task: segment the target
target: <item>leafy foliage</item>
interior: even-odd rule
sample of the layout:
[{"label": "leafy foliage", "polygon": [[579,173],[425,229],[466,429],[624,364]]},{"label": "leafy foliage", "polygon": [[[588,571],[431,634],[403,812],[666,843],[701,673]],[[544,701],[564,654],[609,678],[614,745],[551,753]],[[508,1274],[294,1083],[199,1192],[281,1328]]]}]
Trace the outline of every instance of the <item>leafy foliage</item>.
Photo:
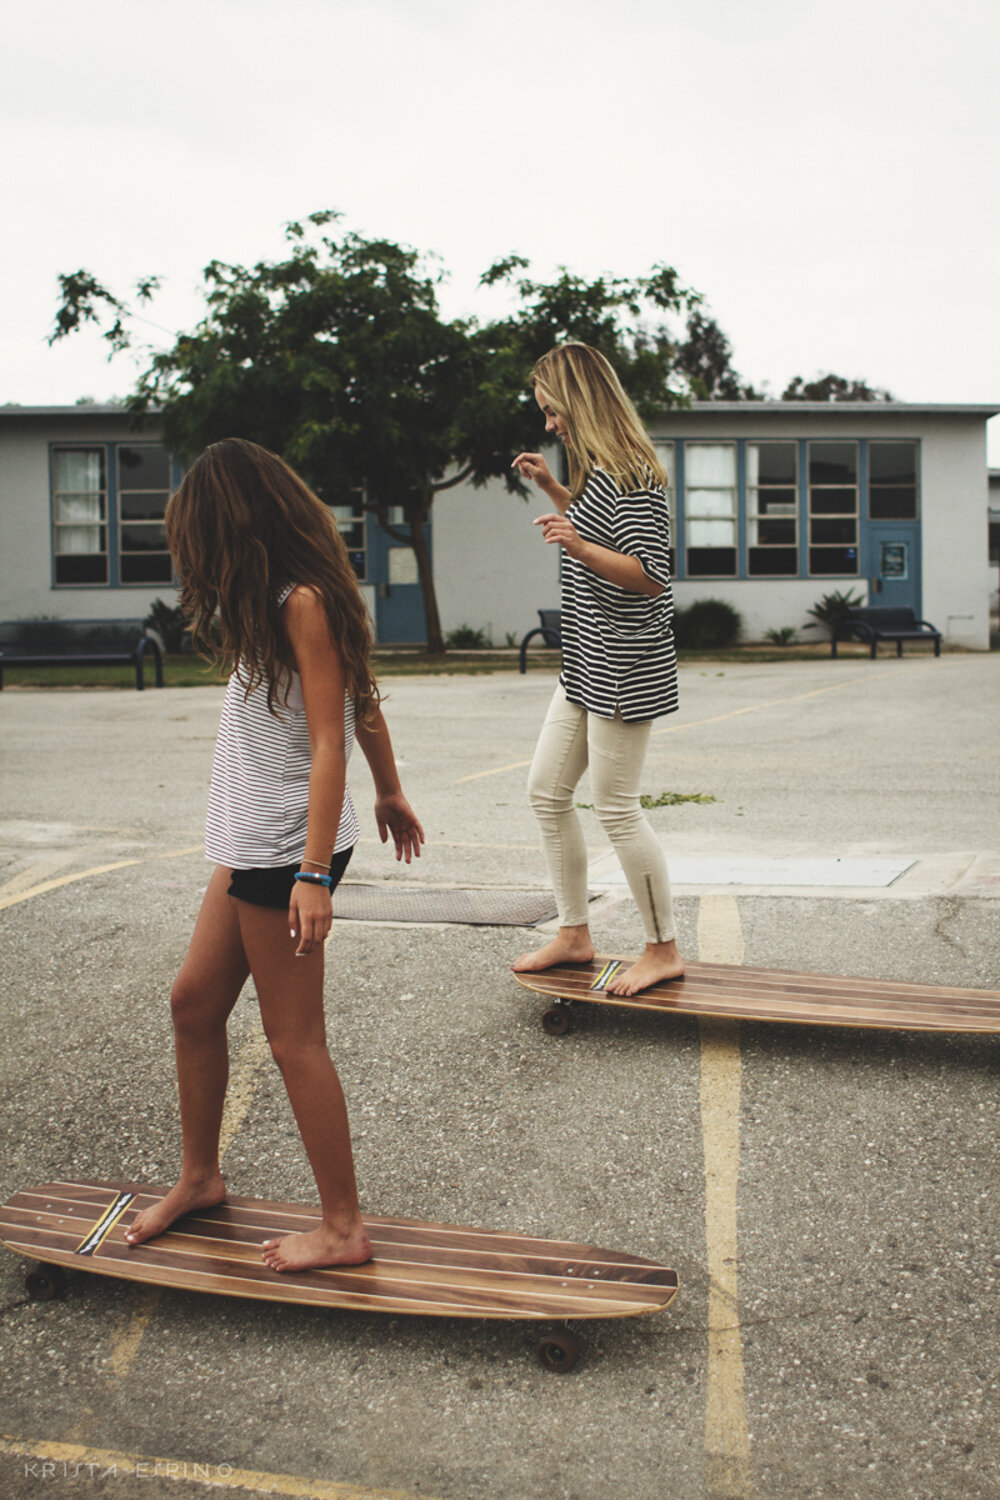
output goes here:
[{"label": "leafy foliage", "polygon": [[782,393],[781,399],[787,401],[843,402],[886,402],[894,399],[889,391],[881,387],[871,386],[864,380],[850,379],[831,373],[822,376],[818,375],[811,381],[804,381],[801,376],[795,376]]},{"label": "leafy foliage", "polygon": [[640,805],[645,809],[651,809],[663,806],[673,806],[687,803],[704,804],[714,803],[717,799],[714,794],[700,793],[685,794],[665,791],[655,798],[649,794],[640,794]]},{"label": "leafy foliage", "polygon": [[686,326],[686,339],[676,347],[674,367],[688,379],[692,395],[697,399],[747,400],[760,398],[760,394],[733,369],[731,344],[715,320],[696,307],[689,314]]},{"label": "leafy foliage", "polygon": [[179,654],[193,651],[191,639],[187,629],[187,620],[179,606],[169,606],[162,598],[157,598],[153,603],[143,625],[156,631],[162,641],[166,653]]},{"label": "leafy foliage", "polygon": [[448,633],[446,637],[446,646],[453,649],[489,649],[492,643],[487,639],[483,630],[474,628],[466,624],[460,626]]},{"label": "leafy foliage", "polygon": [[863,594],[855,595],[852,589],[847,591],[833,591],[822,596],[818,603],[810,608],[806,613],[813,617],[804,625],[803,629],[813,629],[819,626],[827,628],[831,637],[835,628],[846,616],[850,610],[864,605],[864,598]]},{"label": "leafy foliage", "polygon": [[742,628],[742,619],[738,611],[725,601],[714,599],[707,599],[693,602],[689,607],[675,609],[673,626],[676,644],[679,650],[717,649],[726,648],[735,644]]},{"label": "leafy foliage", "polygon": [[[532,364],[560,339],[575,338],[594,344],[613,360],[630,392],[647,411],[683,401],[683,390],[670,384],[673,345],[661,319],[699,302],[668,266],[656,266],[645,279],[598,278],[590,283],[563,270],[553,283],[534,281],[520,256],[497,262],[481,278],[485,287],[508,282],[521,302],[515,313],[486,325],[441,318],[436,294],[442,273],[429,270],[415,249],[334,229],[340,215],[327,211],[287,225],[285,257],[247,267],[214,261],[204,271],[206,314],[193,331],[178,335],[171,348],[152,353],[128,406],[139,418],[158,412],[169,448],[190,459],[209,443],[231,435],[250,438],[280,453],[332,504],[363,504],[393,539],[414,548],[425,605],[428,650],[444,650],[425,529],[436,493],[467,480],[479,485],[501,477],[510,491],[525,495],[525,484],[509,465],[515,451],[539,445],[540,421],[527,381]],[[59,278],[62,297],[51,339],[66,337],[86,322],[106,323],[112,353],[131,346],[131,308],[86,271]],[[146,301],[159,283],[150,277],[137,286],[137,300]],[[403,507],[405,526],[391,524],[390,507]]]}]

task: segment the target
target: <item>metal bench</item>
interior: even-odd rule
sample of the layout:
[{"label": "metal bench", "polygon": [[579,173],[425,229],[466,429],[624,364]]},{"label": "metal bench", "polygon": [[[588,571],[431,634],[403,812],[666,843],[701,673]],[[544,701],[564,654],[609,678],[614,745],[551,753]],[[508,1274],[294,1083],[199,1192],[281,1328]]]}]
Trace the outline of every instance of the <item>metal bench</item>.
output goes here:
[{"label": "metal bench", "polygon": [[850,639],[869,643],[871,658],[876,658],[879,640],[896,641],[897,656],[901,656],[904,640],[933,641],[935,656],[940,656],[942,635],[931,623],[916,618],[913,610],[907,607],[863,607],[850,610],[842,621],[838,622],[831,634],[831,650],[833,658],[837,656],[838,639]]},{"label": "metal bench", "polygon": [[162,654],[159,642],[147,633],[144,621],[132,619],[71,620],[28,620],[0,622],[0,691],[3,687],[3,670],[9,666],[44,666],[122,664],[134,666],[137,691],[144,690],[144,659],[149,652],[154,662],[156,686],[163,688]]},{"label": "metal bench", "polygon": [[526,657],[528,643],[536,636],[541,635],[546,645],[556,649],[561,648],[562,643],[561,626],[561,610],[538,609],[538,613],[541,624],[528,632],[523,638],[520,649],[519,670],[523,675],[526,671]]}]

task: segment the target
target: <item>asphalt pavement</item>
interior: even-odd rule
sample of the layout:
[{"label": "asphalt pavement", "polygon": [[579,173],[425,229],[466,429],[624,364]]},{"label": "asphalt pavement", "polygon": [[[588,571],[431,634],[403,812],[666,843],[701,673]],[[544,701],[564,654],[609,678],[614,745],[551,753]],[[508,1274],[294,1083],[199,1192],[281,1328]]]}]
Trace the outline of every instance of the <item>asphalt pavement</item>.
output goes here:
[{"label": "asphalt pavement", "polygon": [[[542,1369],[530,1325],[372,1316],[183,1294],[78,1274],[57,1302],[28,1301],[20,1259],[0,1251],[0,1495],[192,1496],[212,1486],[268,1495],[459,1500],[806,1500],[993,1500],[1000,1495],[1000,1217],[996,1169],[1000,1038],[694,1021],[587,1006],[561,1039],[541,1031],[541,1002],[514,983],[507,964],[546,935],[528,928],[337,922],[327,950],[330,1045],[348,1095],[363,1202],[373,1211],[586,1241],[660,1259],[678,1269],[681,1295],[665,1314],[582,1326],[583,1356],[566,1377]],[[1000,655],[684,666],[680,713],[656,723],[645,774],[651,820],[677,870],[675,902],[684,954],[798,970],[998,989]],[[209,872],[199,845],[221,689],[5,691],[0,696],[0,1004],[5,1137],[0,1196],[54,1177],[172,1181],[179,1150],[168,999]],[[523,780],[555,678],[501,671],[490,676],[402,678],[382,684],[405,788],[428,833],[420,864],[398,867],[375,836],[364,760],[351,766],[364,835],[348,879],[369,883],[543,890],[546,877]],[[312,1181],[249,988],[234,1012],[224,1168],[233,1193],[312,1202]],[[596,938],[603,951],[634,951],[642,935],[598,822],[584,805]]]}]

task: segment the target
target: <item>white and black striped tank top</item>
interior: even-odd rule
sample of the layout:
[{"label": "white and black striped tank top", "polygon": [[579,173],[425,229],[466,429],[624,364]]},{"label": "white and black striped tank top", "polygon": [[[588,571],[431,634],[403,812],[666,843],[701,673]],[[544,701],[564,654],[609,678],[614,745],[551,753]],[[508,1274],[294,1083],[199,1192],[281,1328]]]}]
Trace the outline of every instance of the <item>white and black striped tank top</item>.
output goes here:
[{"label": "white and black striped tank top", "polygon": [[[229,868],[274,868],[299,863],[305,852],[311,751],[299,675],[293,672],[286,690],[279,690],[274,715],[267,708],[267,682],[259,683],[246,698],[246,683],[237,667],[230,678],[224,700],[210,786],[205,842],[206,858]],[[341,852],[356,844],[360,826],[347,788],[334,852]],[[354,703],[345,694],[345,750],[349,759],[354,743]],[[285,586],[277,598],[282,606],[296,585]]]},{"label": "white and black striped tank top", "polygon": [[648,487],[627,489],[599,467],[592,470],[582,494],[568,507],[567,516],[584,540],[638,558],[646,574],[664,587],[657,597],[631,592],[605,579],[568,554],[562,553],[562,670],[560,678],[568,699],[600,717],[612,718],[618,709],[626,723],[648,720],[676,710],[678,703],[676,657],[672,630],[673,604],[669,567],[669,515],[665,491],[651,479]]}]

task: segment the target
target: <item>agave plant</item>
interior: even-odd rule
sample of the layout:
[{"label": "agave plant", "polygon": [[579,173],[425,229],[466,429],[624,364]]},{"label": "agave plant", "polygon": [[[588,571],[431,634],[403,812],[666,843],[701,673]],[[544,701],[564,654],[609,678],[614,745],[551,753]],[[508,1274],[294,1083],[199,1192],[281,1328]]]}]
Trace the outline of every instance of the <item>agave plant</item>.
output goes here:
[{"label": "agave plant", "polygon": [[856,598],[853,591],[834,591],[825,595],[806,613],[814,618],[804,624],[804,629],[811,629],[821,625],[826,628],[832,637],[835,628],[851,610],[864,605],[864,594],[859,594]]}]

